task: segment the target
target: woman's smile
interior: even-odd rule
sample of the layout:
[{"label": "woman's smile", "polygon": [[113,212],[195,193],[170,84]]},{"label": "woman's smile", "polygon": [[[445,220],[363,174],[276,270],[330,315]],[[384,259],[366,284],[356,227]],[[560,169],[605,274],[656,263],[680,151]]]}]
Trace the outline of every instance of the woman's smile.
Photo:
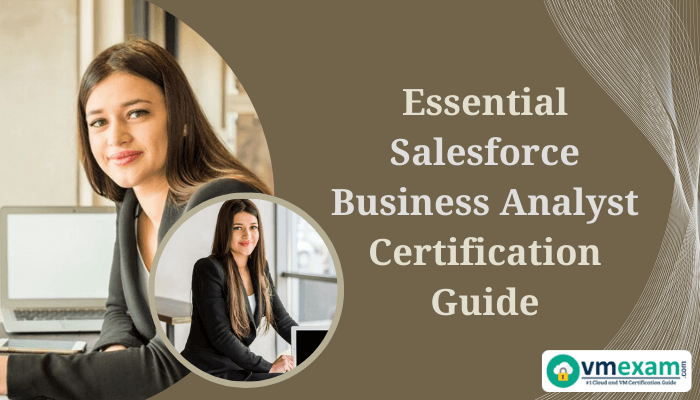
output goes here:
[{"label": "woman's smile", "polygon": [[139,158],[143,152],[137,151],[123,151],[110,156],[109,155],[109,159],[114,163],[119,166],[123,166],[131,163]]}]

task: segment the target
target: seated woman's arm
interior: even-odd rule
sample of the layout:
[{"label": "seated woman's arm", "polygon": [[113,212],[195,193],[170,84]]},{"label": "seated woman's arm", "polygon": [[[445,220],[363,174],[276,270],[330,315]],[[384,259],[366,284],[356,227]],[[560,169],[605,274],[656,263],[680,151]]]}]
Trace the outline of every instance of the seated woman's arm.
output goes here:
[{"label": "seated woman's arm", "polygon": [[172,385],[189,373],[171,354],[160,339],[156,338],[145,345],[137,335],[130,316],[126,313],[126,309],[119,271],[118,250],[115,254],[115,266],[112,271],[108,309],[101,337],[94,349],[120,343],[129,348],[123,351],[109,352],[95,352],[70,356],[64,356],[52,354],[42,355],[11,355],[7,363],[7,376],[3,375],[0,368],[0,382],[6,382],[9,398],[14,399],[33,399],[37,398],[106,400],[111,399],[145,399],[158,393]]},{"label": "seated woman's arm", "polygon": [[8,397],[12,399],[27,399],[46,398],[59,400],[78,399],[103,400],[118,399],[145,399],[153,396],[177,382],[189,372],[170,353],[161,340],[156,338],[147,345],[116,352],[96,352],[71,356],[51,355],[10,355],[7,370]]},{"label": "seated woman's arm", "polygon": [[194,267],[192,283],[192,299],[200,318],[207,336],[214,347],[243,369],[253,372],[269,372],[272,367],[271,363],[250,351],[248,347],[240,341],[233,331],[226,298],[226,278],[222,269],[211,260],[206,258],[198,261]]},{"label": "seated woman's arm", "polygon": [[127,348],[132,347],[139,347],[145,345],[139,337],[131,317],[127,312],[127,307],[122,284],[119,248],[116,243],[114,253],[109,285],[109,293],[106,305],[106,312],[99,340],[94,346],[94,350],[103,350],[108,348],[113,345],[122,345]]},{"label": "seated woman's arm", "polygon": [[270,284],[271,292],[271,297],[272,311],[274,322],[273,327],[286,342],[291,344],[291,330],[293,326],[299,326],[289,315],[277,294],[276,289],[269,270],[269,266],[267,263],[264,270]]}]

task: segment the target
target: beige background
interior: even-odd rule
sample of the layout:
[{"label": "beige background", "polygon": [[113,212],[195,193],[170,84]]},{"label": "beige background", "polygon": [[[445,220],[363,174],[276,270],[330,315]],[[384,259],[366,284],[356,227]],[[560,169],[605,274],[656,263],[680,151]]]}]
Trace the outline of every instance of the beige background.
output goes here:
[{"label": "beige background", "polygon": [[[273,386],[255,389],[255,397],[273,398],[381,395],[415,398],[451,393],[481,398],[534,398],[542,394],[540,374],[541,353],[548,349],[602,349],[617,332],[638,298],[656,258],[668,214],[671,195],[671,175],[643,136],[580,66],[555,29],[541,1],[525,1],[425,4],[410,2],[348,2],[339,4],[284,2],[261,4],[163,0],[154,2],[182,20],[216,48],[246,87],[264,127],[274,168],[276,195],[302,208],[324,228],[338,252],[345,280],[345,304],[337,331],[324,353],[300,375]],[[450,237],[483,236],[489,244],[527,244],[551,235],[557,244],[596,244],[601,251],[601,267],[500,267],[374,266],[369,259],[369,244],[380,236],[402,244],[432,244]],[[505,144],[576,145],[580,151],[579,165],[550,167],[433,167],[391,166],[391,141],[404,137],[413,145],[430,143],[435,135],[454,145],[485,144],[489,137],[500,136]],[[422,88],[433,94],[507,94],[527,86],[535,93],[554,94],[555,86],[566,86],[568,116],[562,117],[427,117],[403,117],[403,88]],[[357,194],[396,195],[400,186],[408,187],[408,194],[489,195],[490,214],[483,217],[389,217],[333,216],[333,189],[348,189]],[[637,194],[637,217],[604,215],[593,225],[586,224],[587,217],[503,217],[498,214],[511,187],[523,194],[572,194],[574,186],[584,187],[584,194]],[[536,316],[442,317],[432,312],[431,297],[437,289],[452,288],[459,294],[481,294],[487,285],[497,294],[514,285],[519,295],[536,295],[540,305]],[[252,394],[248,391],[217,386],[192,375],[157,397],[170,400]]]}]

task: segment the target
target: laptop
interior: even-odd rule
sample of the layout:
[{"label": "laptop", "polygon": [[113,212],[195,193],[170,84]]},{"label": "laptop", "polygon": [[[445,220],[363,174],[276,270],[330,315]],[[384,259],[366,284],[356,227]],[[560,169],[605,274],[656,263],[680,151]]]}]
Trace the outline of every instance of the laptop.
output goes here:
[{"label": "laptop", "polygon": [[294,359],[294,367],[300,365],[309,358],[320,345],[324,339],[330,327],[296,326],[292,328],[292,355]]},{"label": "laptop", "polygon": [[5,330],[10,332],[99,332],[103,321],[116,233],[116,215],[113,207],[1,207],[0,212],[0,310]]}]

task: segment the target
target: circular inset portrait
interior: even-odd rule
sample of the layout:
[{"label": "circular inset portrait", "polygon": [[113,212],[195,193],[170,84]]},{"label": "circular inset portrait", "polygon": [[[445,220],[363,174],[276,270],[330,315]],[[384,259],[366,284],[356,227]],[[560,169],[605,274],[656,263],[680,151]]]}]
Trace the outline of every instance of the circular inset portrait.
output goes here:
[{"label": "circular inset portrait", "polygon": [[210,381],[234,387],[251,387],[268,385],[294,375],[313,361],[327,345],[336,327],[342,305],[343,287],[339,261],[330,241],[318,224],[300,209],[283,200],[261,194],[233,194],[212,199],[191,210],[169,231],[156,255],[150,281],[149,295],[151,310],[159,335],[167,347],[187,368]]}]

